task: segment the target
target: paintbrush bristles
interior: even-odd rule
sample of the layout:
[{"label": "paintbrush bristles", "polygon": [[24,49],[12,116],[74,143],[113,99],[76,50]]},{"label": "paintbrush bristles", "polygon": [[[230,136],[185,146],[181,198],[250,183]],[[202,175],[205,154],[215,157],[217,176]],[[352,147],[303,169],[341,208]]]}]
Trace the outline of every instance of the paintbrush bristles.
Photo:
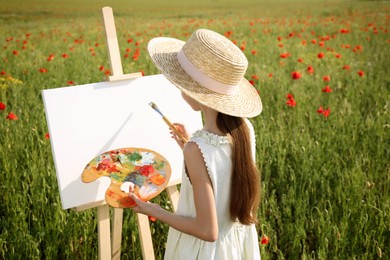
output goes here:
[{"label": "paintbrush bristles", "polygon": [[157,112],[161,115],[164,121],[168,126],[171,130],[175,132],[183,142],[184,143],[188,142],[187,141],[187,140],[179,130],[166,118],[158,108],[156,104],[154,102],[150,102],[149,105]]},{"label": "paintbrush bristles", "polygon": [[157,106],[154,102],[150,102],[149,105],[157,112],[163,117],[164,117],[164,116]]}]

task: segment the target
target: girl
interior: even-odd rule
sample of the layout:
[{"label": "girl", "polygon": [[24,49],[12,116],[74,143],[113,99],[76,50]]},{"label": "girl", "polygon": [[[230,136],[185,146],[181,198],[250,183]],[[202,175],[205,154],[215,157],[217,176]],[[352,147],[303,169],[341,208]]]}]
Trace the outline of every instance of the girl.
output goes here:
[{"label": "girl", "polygon": [[[192,108],[203,113],[204,127],[193,134],[189,142],[185,144],[172,132],[173,137],[183,149],[185,165],[180,192],[179,206],[175,214],[162,209],[159,205],[139,200],[135,194],[130,193],[130,197],[138,204],[133,211],[155,217],[170,226],[165,255],[165,259],[260,259],[258,238],[255,226],[259,201],[260,183],[260,176],[254,162],[255,142],[253,127],[246,118],[259,115],[262,109],[262,104],[258,93],[244,77],[248,64],[246,57],[230,40],[215,32],[200,28],[185,42],[176,39],[160,37],[149,41],[148,50],[153,61],[159,70],[176,86],[181,90],[183,97]],[[188,135],[183,125],[176,125],[188,140]]]}]

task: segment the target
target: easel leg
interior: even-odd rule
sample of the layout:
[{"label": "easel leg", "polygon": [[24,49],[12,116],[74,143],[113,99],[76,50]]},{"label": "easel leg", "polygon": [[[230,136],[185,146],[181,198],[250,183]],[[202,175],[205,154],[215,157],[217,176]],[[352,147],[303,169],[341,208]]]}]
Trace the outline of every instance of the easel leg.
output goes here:
[{"label": "easel leg", "polygon": [[121,208],[114,208],[113,216],[112,229],[112,259],[115,260],[120,260],[121,250],[122,228],[123,218],[123,209]]},{"label": "easel leg", "polygon": [[151,233],[149,223],[148,216],[142,214],[136,213],[137,216],[139,231],[141,243],[143,254],[143,259],[146,260],[153,260],[155,259],[154,255],[154,251],[152,241]]},{"label": "easel leg", "polygon": [[98,213],[98,232],[99,258],[101,260],[107,260],[111,259],[111,252],[110,231],[110,222],[109,205],[104,205],[97,207]]},{"label": "easel leg", "polygon": [[179,192],[176,185],[174,185],[166,188],[169,198],[172,204],[173,210],[175,213],[177,210],[177,209],[179,198]]}]

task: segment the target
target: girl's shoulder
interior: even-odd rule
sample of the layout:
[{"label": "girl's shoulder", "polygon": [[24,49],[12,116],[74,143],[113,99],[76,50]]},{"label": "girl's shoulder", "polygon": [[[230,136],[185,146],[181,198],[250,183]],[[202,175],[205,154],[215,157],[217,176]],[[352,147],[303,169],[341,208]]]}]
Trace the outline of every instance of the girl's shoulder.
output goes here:
[{"label": "girl's shoulder", "polygon": [[218,146],[228,144],[230,143],[229,138],[228,136],[224,136],[218,135],[214,133],[204,130],[197,130],[192,136],[190,140],[190,141],[198,143],[200,141],[202,141],[206,143],[207,144],[214,146]]}]

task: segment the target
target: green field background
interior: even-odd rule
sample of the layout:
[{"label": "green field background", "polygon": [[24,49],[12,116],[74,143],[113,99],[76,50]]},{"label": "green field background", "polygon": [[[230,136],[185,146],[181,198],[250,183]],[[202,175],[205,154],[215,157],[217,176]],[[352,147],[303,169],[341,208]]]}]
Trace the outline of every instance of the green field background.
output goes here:
[{"label": "green field background", "polygon": [[[105,81],[110,70],[100,8],[107,6],[113,7],[124,72],[129,73],[141,71],[147,76],[158,73],[148,56],[146,49],[147,43],[152,37],[165,36],[186,40],[193,31],[199,28],[208,28],[229,36],[245,53],[250,63],[245,77],[252,82],[260,94],[264,109],[260,116],[251,120],[255,127],[257,142],[257,162],[262,174],[262,197],[258,217],[259,240],[265,236],[269,238],[269,244],[260,244],[262,259],[389,259],[390,231],[390,120],[389,116],[390,102],[390,1],[226,1],[220,0],[176,1],[142,0],[82,1],[42,1],[0,0],[0,102],[6,106],[0,113],[0,259],[98,259],[97,216],[95,208],[79,212],[62,209],[40,90]],[[135,218],[131,210],[124,210],[121,259],[143,259]],[[168,227],[157,220],[151,224],[156,259],[163,259]],[[166,194],[162,193],[152,201],[171,210]],[[288,94],[294,96],[295,106],[288,106]],[[292,79],[292,72],[298,72],[301,78]],[[18,120],[9,120],[10,112],[17,116]],[[321,108],[331,112],[326,115],[317,111]],[[327,85],[333,92],[323,91]]]}]

